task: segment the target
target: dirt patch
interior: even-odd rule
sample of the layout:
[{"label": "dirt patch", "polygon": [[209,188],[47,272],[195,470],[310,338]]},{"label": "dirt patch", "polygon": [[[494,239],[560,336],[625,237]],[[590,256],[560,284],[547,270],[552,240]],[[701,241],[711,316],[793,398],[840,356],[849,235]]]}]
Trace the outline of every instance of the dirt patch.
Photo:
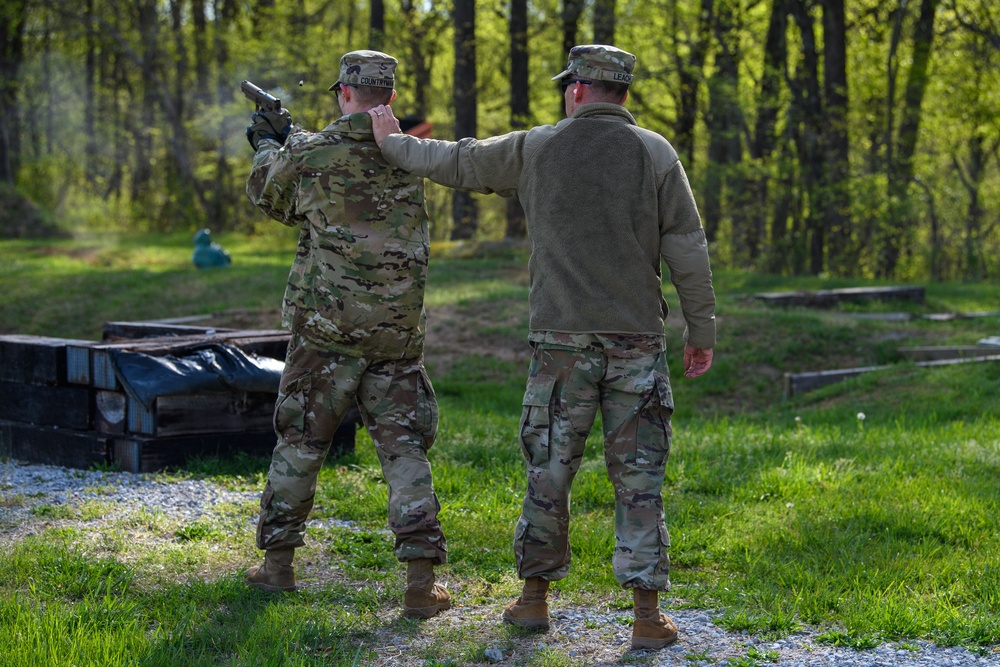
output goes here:
[{"label": "dirt patch", "polygon": [[479,355],[514,362],[528,362],[532,353],[527,341],[526,318],[526,304],[523,309],[494,307],[489,309],[481,308],[471,309],[450,305],[428,309],[428,324],[425,343],[425,362],[434,368],[436,373],[445,374],[458,361],[468,356]]}]

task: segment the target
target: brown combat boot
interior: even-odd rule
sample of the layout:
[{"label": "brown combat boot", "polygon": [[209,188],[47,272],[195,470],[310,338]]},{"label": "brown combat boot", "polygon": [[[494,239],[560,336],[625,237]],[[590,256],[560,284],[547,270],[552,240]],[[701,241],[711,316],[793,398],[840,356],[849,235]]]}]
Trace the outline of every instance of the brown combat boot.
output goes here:
[{"label": "brown combat boot", "polygon": [[404,598],[404,616],[411,618],[419,618],[428,619],[440,612],[451,608],[451,596],[445,587],[435,582],[432,559],[423,558],[409,561],[407,565],[407,586]]},{"label": "brown combat boot", "polygon": [[546,599],[550,581],[535,577],[529,577],[524,580],[522,593],[519,598],[508,606],[503,613],[503,622],[522,628],[547,631],[550,626],[549,614]]},{"label": "brown combat boot", "polygon": [[632,649],[660,649],[676,641],[678,637],[678,629],[671,619],[659,609],[657,591],[634,588],[633,592],[635,620],[633,625],[632,644]]},{"label": "brown combat boot", "polygon": [[263,565],[249,568],[245,574],[245,580],[250,585],[269,592],[277,592],[294,591],[296,587],[293,564],[294,548],[265,550],[265,560]]}]

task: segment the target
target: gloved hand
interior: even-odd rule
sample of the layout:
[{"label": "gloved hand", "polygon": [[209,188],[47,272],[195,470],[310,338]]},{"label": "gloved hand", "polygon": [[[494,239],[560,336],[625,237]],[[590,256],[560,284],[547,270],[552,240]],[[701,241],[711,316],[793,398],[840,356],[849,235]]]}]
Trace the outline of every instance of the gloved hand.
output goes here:
[{"label": "gloved hand", "polygon": [[251,124],[246,127],[246,136],[251,146],[256,151],[261,140],[267,138],[272,139],[283,145],[291,129],[292,121],[290,113],[283,108],[276,112],[259,110],[251,116]]}]

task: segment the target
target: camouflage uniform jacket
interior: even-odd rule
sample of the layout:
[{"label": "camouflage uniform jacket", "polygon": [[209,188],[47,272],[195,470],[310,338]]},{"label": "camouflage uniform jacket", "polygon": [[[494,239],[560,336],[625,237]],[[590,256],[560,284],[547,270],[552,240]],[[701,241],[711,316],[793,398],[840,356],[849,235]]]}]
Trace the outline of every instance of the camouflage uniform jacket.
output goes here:
[{"label": "camouflage uniform jacket", "polygon": [[517,197],[526,211],[533,252],[530,261],[530,331],[580,334],[663,335],[667,307],[662,295],[660,261],[667,264],[687,324],[686,339],[694,347],[709,348],[715,345],[715,301],[705,235],[688,180],[675,150],[663,136],[642,128],[622,106],[602,103],[581,105],[572,116],[553,126],[541,126],[482,140],[468,138],[455,142],[423,140],[399,134],[389,135],[382,144],[383,155],[393,164],[447,186]]},{"label": "camouflage uniform jacket", "polygon": [[297,253],[290,272],[283,302],[283,325],[316,344],[341,353],[374,361],[418,357],[423,351],[425,317],[423,305],[429,250],[428,226],[422,179],[386,163],[375,143],[368,113],[345,115],[318,133],[302,132],[291,133],[283,147],[266,139],[258,148],[246,189],[251,202],[284,225],[300,227]]}]

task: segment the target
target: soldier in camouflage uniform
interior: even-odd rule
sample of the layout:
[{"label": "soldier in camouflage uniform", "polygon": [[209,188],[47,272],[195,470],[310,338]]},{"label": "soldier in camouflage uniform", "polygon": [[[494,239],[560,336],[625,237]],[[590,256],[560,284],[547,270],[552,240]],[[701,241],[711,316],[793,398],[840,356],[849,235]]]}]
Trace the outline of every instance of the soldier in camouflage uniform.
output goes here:
[{"label": "soldier in camouflage uniform", "polygon": [[371,112],[376,138],[389,162],[448,186],[517,197],[526,211],[532,247],[530,261],[530,341],[534,349],[523,405],[519,440],[527,463],[528,486],[513,541],[518,573],[525,580],[521,596],[504,611],[504,621],[522,627],[548,629],[549,616],[546,598],[549,583],[568,575],[571,557],[569,538],[570,493],[597,410],[602,412],[605,463],[616,495],[614,572],[623,587],[633,589],[635,617],[632,640],[633,648],[660,648],[677,640],[677,627],[659,608],[658,591],[669,589],[668,539],[661,493],[670,444],[673,403],[665,354],[664,325],[667,309],[661,290],[661,260],[667,264],[686,322],[684,358],[685,377],[695,378],[710,368],[715,340],[715,299],[705,235],[686,176],[675,150],[662,136],[639,127],[624,105],[633,76],[635,56],[608,45],[583,45],[571,49],[567,69],[553,78],[561,84],[567,118],[554,126],[543,126],[482,140],[466,139],[454,143],[402,136],[390,110],[378,106]]},{"label": "soldier in camouflage uniform", "polygon": [[304,543],[305,524],[314,500],[317,478],[337,427],[355,402],[372,437],[388,487],[388,514],[398,560],[408,563],[404,614],[425,619],[451,606],[448,591],[434,580],[433,565],[446,563],[446,542],[438,520],[439,505],[426,452],[435,440],[438,418],[436,399],[422,361],[425,324],[423,303],[429,251],[428,225],[422,179],[386,163],[374,141],[368,109],[393,100],[396,59],[376,51],[354,51],[343,56],[334,90],[344,115],[320,132],[292,131],[288,111],[255,113],[246,134],[256,152],[246,192],[256,207],[283,224],[299,228],[299,245],[283,299],[283,325],[292,331],[273,421],[278,438],[261,503],[256,545],[266,552],[264,565],[246,571],[249,584],[271,591],[294,589],[293,550]]}]

